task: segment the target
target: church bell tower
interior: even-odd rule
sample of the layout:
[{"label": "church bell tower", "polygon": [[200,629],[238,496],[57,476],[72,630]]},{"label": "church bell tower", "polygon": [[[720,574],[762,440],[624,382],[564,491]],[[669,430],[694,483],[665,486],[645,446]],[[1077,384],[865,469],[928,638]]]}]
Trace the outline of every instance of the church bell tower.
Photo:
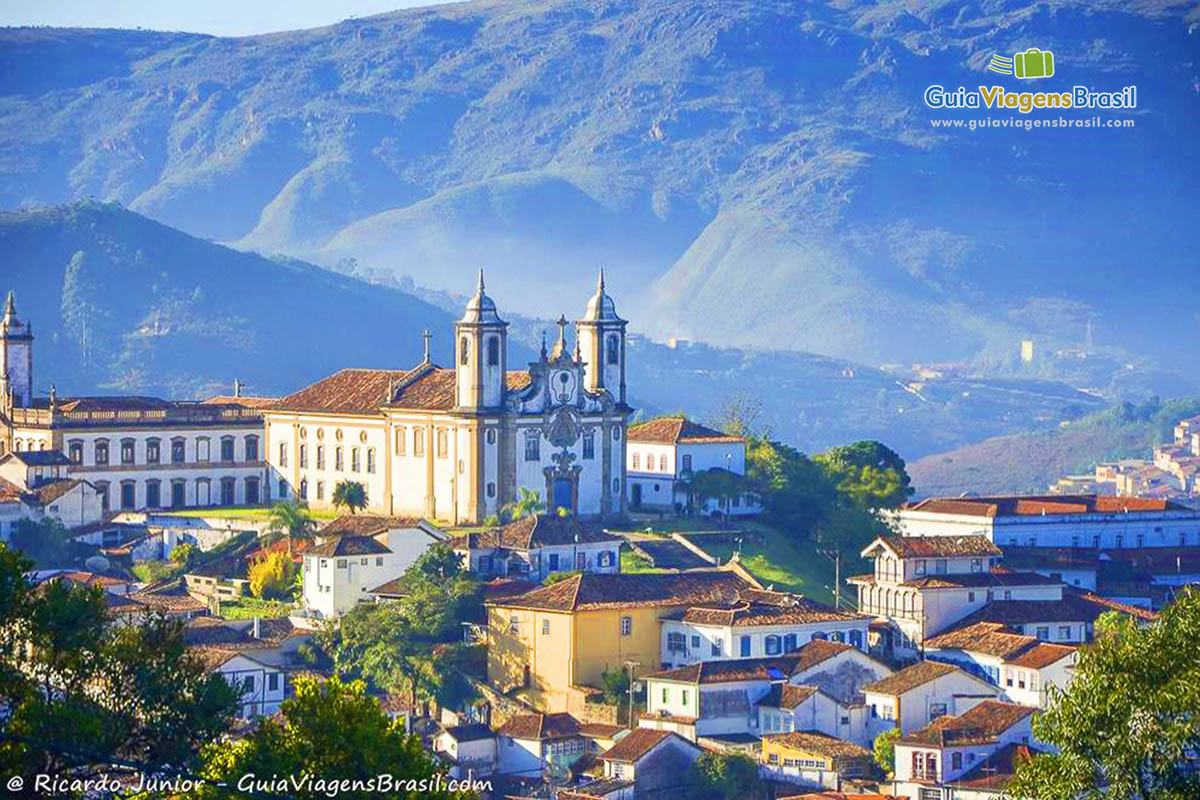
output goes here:
[{"label": "church bell tower", "polygon": [[483,274],[480,269],[476,293],[468,303],[464,315],[455,325],[456,402],[459,410],[494,409],[501,407],[504,398],[507,345],[507,322],[500,318],[493,300],[486,295]]},{"label": "church bell tower", "polygon": [[33,337],[31,325],[20,321],[16,316],[14,294],[9,290],[0,324],[0,392],[3,396],[0,405],[7,406],[11,394],[12,404],[19,407],[31,407],[33,403]]},{"label": "church bell tower", "polygon": [[598,278],[596,292],[589,301],[584,315],[577,323],[579,349],[585,362],[584,375],[584,387],[592,393],[606,388],[618,404],[626,405],[625,336],[627,322],[617,315],[614,302],[605,290],[604,274],[601,268]]}]

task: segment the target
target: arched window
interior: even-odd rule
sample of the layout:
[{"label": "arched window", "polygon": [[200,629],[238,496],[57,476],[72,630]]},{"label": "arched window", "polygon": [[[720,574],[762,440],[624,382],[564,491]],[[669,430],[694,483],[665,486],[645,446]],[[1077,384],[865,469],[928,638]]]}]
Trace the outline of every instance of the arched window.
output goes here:
[{"label": "arched window", "polygon": [[640,456],[637,452],[632,455],[632,469],[637,470],[640,468]]},{"label": "arched window", "polygon": [[781,641],[779,635],[772,635],[765,636],[765,651],[767,655],[778,655],[780,652]]},{"label": "arched window", "polygon": [[308,485],[306,479],[301,479],[299,486],[299,495],[300,499],[307,499],[308,490],[307,489]]},{"label": "arched window", "polygon": [[460,337],[460,364],[465,365],[469,364],[469,339],[465,336]]},{"label": "arched window", "polygon": [[366,450],[366,471],[369,473],[376,473],[376,453],[375,448],[371,447]]},{"label": "arched window", "polygon": [[500,359],[500,346],[499,337],[495,336],[490,336],[487,341],[487,366],[498,366]]},{"label": "arched window", "polygon": [[789,653],[797,649],[797,638],[795,634],[786,634],[783,638],[783,649],[785,653]]},{"label": "arched window", "polygon": [[607,364],[614,365],[619,364],[619,349],[620,345],[619,338],[616,334],[609,334],[607,337],[607,342],[605,347]]},{"label": "arched window", "polygon": [[667,459],[667,455],[660,455],[659,460],[659,465],[660,471],[666,472],[668,468]]},{"label": "arched window", "polygon": [[247,435],[244,439],[245,460],[250,461],[258,461],[258,436],[254,435]]}]

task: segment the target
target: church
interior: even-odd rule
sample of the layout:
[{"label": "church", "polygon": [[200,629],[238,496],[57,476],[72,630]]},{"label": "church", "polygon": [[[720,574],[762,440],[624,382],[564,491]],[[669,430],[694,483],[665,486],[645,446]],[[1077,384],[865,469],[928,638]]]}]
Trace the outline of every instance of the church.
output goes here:
[{"label": "church", "polygon": [[587,519],[621,518],[626,508],[625,464],[626,424],[631,411],[626,398],[626,327],[604,285],[603,271],[582,317],[574,322],[574,343],[568,344],[568,320],[559,317],[557,341],[524,370],[509,370],[507,326],[486,290],[481,270],[476,291],[454,328],[455,354],[452,369],[433,364],[426,331],[424,360],[409,370],[345,369],[289,395],[264,412],[268,486],[275,498],[294,498],[314,508],[330,508],[336,484],[354,480],[366,487],[369,513],[446,519],[452,524],[480,524],[517,497],[520,489],[534,490],[549,510],[562,508]]}]

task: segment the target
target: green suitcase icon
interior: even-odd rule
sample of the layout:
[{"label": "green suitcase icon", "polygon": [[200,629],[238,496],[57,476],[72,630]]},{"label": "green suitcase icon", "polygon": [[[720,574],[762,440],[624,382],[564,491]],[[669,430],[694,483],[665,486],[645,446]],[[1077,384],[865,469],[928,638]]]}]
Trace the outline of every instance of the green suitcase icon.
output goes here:
[{"label": "green suitcase icon", "polygon": [[1042,51],[1036,48],[1031,48],[1023,53],[1015,53],[1014,58],[1015,74],[1017,78],[1025,79],[1049,77],[1054,75],[1054,59],[1052,51]]}]

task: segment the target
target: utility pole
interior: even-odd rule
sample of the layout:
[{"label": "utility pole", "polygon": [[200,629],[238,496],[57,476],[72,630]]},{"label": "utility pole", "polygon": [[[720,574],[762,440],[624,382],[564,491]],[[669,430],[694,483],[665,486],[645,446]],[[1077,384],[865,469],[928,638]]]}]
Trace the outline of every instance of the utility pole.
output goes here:
[{"label": "utility pole", "polygon": [[629,705],[628,718],[629,728],[632,730],[638,727],[634,724],[633,713],[634,701],[635,671],[636,667],[640,666],[640,662],[629,661],[625,661],[624,664],[627,669],[629,677]]},{"label": "utility pole", "polygon": [[835,608],[840,608],[840,567],[841,555],[840,550],[830,549],[818,548],[817,552],[833,561],[835,566],[834,605]]}]

